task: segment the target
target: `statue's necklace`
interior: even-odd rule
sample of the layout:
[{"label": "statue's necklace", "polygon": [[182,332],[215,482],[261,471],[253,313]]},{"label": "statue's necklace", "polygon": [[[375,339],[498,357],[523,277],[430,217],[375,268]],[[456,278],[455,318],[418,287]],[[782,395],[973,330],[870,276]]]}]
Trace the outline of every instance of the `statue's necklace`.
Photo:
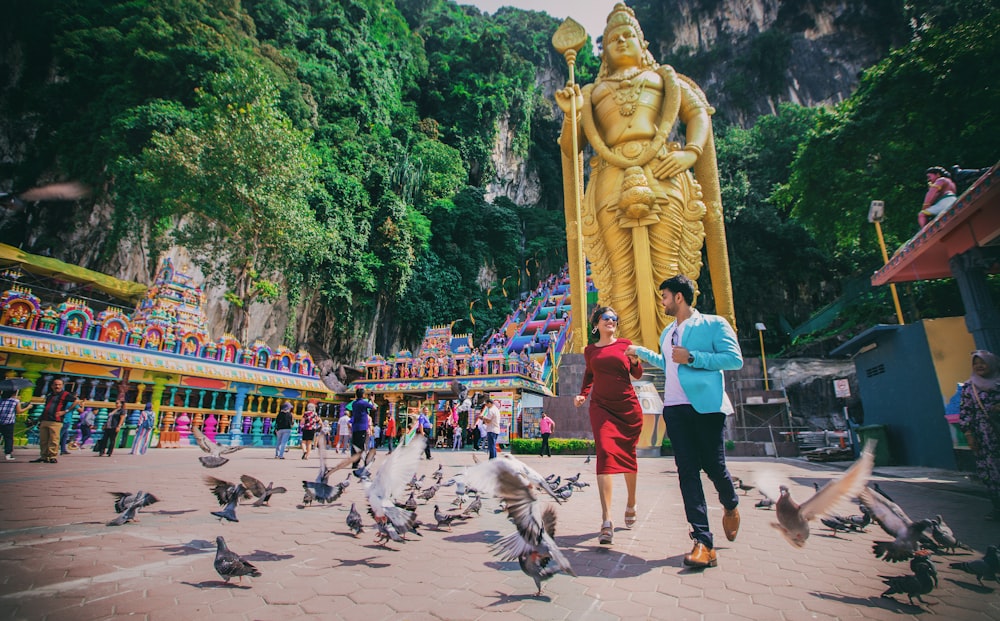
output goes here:
[{"label": "statue's necklace", "polygon": [[641,70],[637,68],[633,68],[617,76],[606,78],[610,81],[620,81],[616,90],[612,91],[614,100],[619,106],[619,111],[622,116],[632,116],[635,112],[637,108],[637,102],[645,84],[645,79],[643,78],[636,80],[632,79],[641,74]]}]

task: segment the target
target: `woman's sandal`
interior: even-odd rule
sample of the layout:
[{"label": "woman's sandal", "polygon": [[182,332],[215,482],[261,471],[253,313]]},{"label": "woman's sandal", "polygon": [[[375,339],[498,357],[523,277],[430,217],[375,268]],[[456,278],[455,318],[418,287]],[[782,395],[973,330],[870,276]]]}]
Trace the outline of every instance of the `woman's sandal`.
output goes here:
[{"label": "woman's sandal", "polygon": [[600,531],[599,542],[602,545],[609,545],[613,543],[613,525],[611,521],[607,521],[602,524]]},{"label": "woman's sandal", "polygon": [[626,529],[630,529],[634,526],[637,521],[637,509],[635,505],[631,507],[626,507],[624,520],[624,524]]}]

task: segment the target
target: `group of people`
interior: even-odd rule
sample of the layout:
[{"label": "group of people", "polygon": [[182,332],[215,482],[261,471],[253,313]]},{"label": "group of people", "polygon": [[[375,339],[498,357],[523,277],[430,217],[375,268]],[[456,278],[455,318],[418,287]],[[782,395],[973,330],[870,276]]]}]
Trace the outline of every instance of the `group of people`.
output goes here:
[{"label": "group of people", "polygon": [[631,528],[637,521],[637,463],[636,450],[643,423],[641,408],[630,379],[643,376],[643,363],[664,369],[663,413],[674,454],[686,516],[695,545],[684,558],[685,566],[712,567],[718,563],[700,474],[703,470],[713,483],[723,509],[722,528],[727,540],[734,541],[739,531],[738,497],[725,461],[723,435],[726,414],[733,410],[725,394],[723,371],[741,368],[743,361],[735,333],[725,318],[701,313],[693,307],[695,287],[690,279],[680,274],[660,283],[661,303],[667,315],[675,319],[661,332],[658,352],[632,344],[631,340],[616,337],[619,317],[614,308],[605,305],[596,309],[589,322],[597,339],[583,352],[586,366],[581,389],[574,401],[578,408],[590,397],[589,415],[595,444],[597,483],[602,512],[599,544],[613,544],[614,528],[611,512],[614,474],[623,474],[626,488],[625,528]]},{"label": "group of people", "polygon": [[[316,403],[307,403],[300,426],[302,452],[301,459],[308,460],[316,442],[316,435],[324,433],[325,439],[334,451],[353,454],[375,447],[381,439],[381,429],[373,420],[372,415],[377,412],[377,406],[365,397],[365,388],[356,388],[355,399],[348,403],[344,412],[337,422],[335,429],[318,415]],[[287,401],[282,404],[273,428],[276,438],[275,459],[284,459],[294,425],[293,404]],[[394,421],[390,418],[385,425],[387,433],[391,423],[393,436],[395,432]],[[392,451],[392,440],[390,436],[389,450]],[[333,440],[335,434],[337,439]]]},{"label": "group of people", "polygon": [[[71,415],[82,406],[82,400],[73,392],[65,389],[65,382],[61,379],[54,379],[50,385],[49,392],[45,395],[41,414],[37,420],[40,454],[32,463],[58,463],[59,455],[68,455],[70,446],[83,448],[91,437],[96,420],[93,408],[84,407],[80,413],[77,425],[80,433],[79,443],[72,438],[73,426],[70,421]],[[4,447],[5,461],[15,460],[13,453],[14,431],[16,417],[27,410],[28,403],[22,403],[16,391],[9,391],[0,396],[0,434]],[[128,412],[125,399],[120,397],[102,424],[100,438],[92,448],[100,456],[111,456],[118,441],[118,433],[127,420]],[[156,418],[150,402],[139,413],[131,453],[143,455],[149,446]]]}]

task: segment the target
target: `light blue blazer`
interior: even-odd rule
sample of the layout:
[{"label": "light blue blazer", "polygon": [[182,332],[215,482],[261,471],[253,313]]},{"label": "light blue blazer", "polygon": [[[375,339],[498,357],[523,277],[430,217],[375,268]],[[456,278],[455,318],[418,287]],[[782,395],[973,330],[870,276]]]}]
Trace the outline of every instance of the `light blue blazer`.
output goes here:
[{"label": "light blue blazer", "polygon": [[[688,350],[695,360],[692,364],[678,364],[678,379],[693,408],[700,413],[722,412],[725,397],[723,371],[740,369],[743,365],[742,355],[735,333],[727,321],[719,316],[702,314],[693,308],[691,317],[686,320],[680,344]],[[672,350],[667,337],[675,322],[671,322],[664,330],[660,337],[660,354],[642,346],[637,349],[637,354],[641,361],[664,370]]]}]

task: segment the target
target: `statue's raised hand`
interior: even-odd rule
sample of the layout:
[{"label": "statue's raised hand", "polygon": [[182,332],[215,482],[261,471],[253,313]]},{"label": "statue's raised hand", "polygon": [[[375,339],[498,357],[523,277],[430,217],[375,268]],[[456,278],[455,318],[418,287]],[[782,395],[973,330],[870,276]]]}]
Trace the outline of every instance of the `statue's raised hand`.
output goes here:
[{"label": "statue's raised hand", "polygon": [[565,114],[569,114],[572,109],[572,102],[575,97],[576,103],[576,110],[580,111],[583,105],[583,99],[582,92],[578,84],[571,84],[555,92],[556,103]]}]

